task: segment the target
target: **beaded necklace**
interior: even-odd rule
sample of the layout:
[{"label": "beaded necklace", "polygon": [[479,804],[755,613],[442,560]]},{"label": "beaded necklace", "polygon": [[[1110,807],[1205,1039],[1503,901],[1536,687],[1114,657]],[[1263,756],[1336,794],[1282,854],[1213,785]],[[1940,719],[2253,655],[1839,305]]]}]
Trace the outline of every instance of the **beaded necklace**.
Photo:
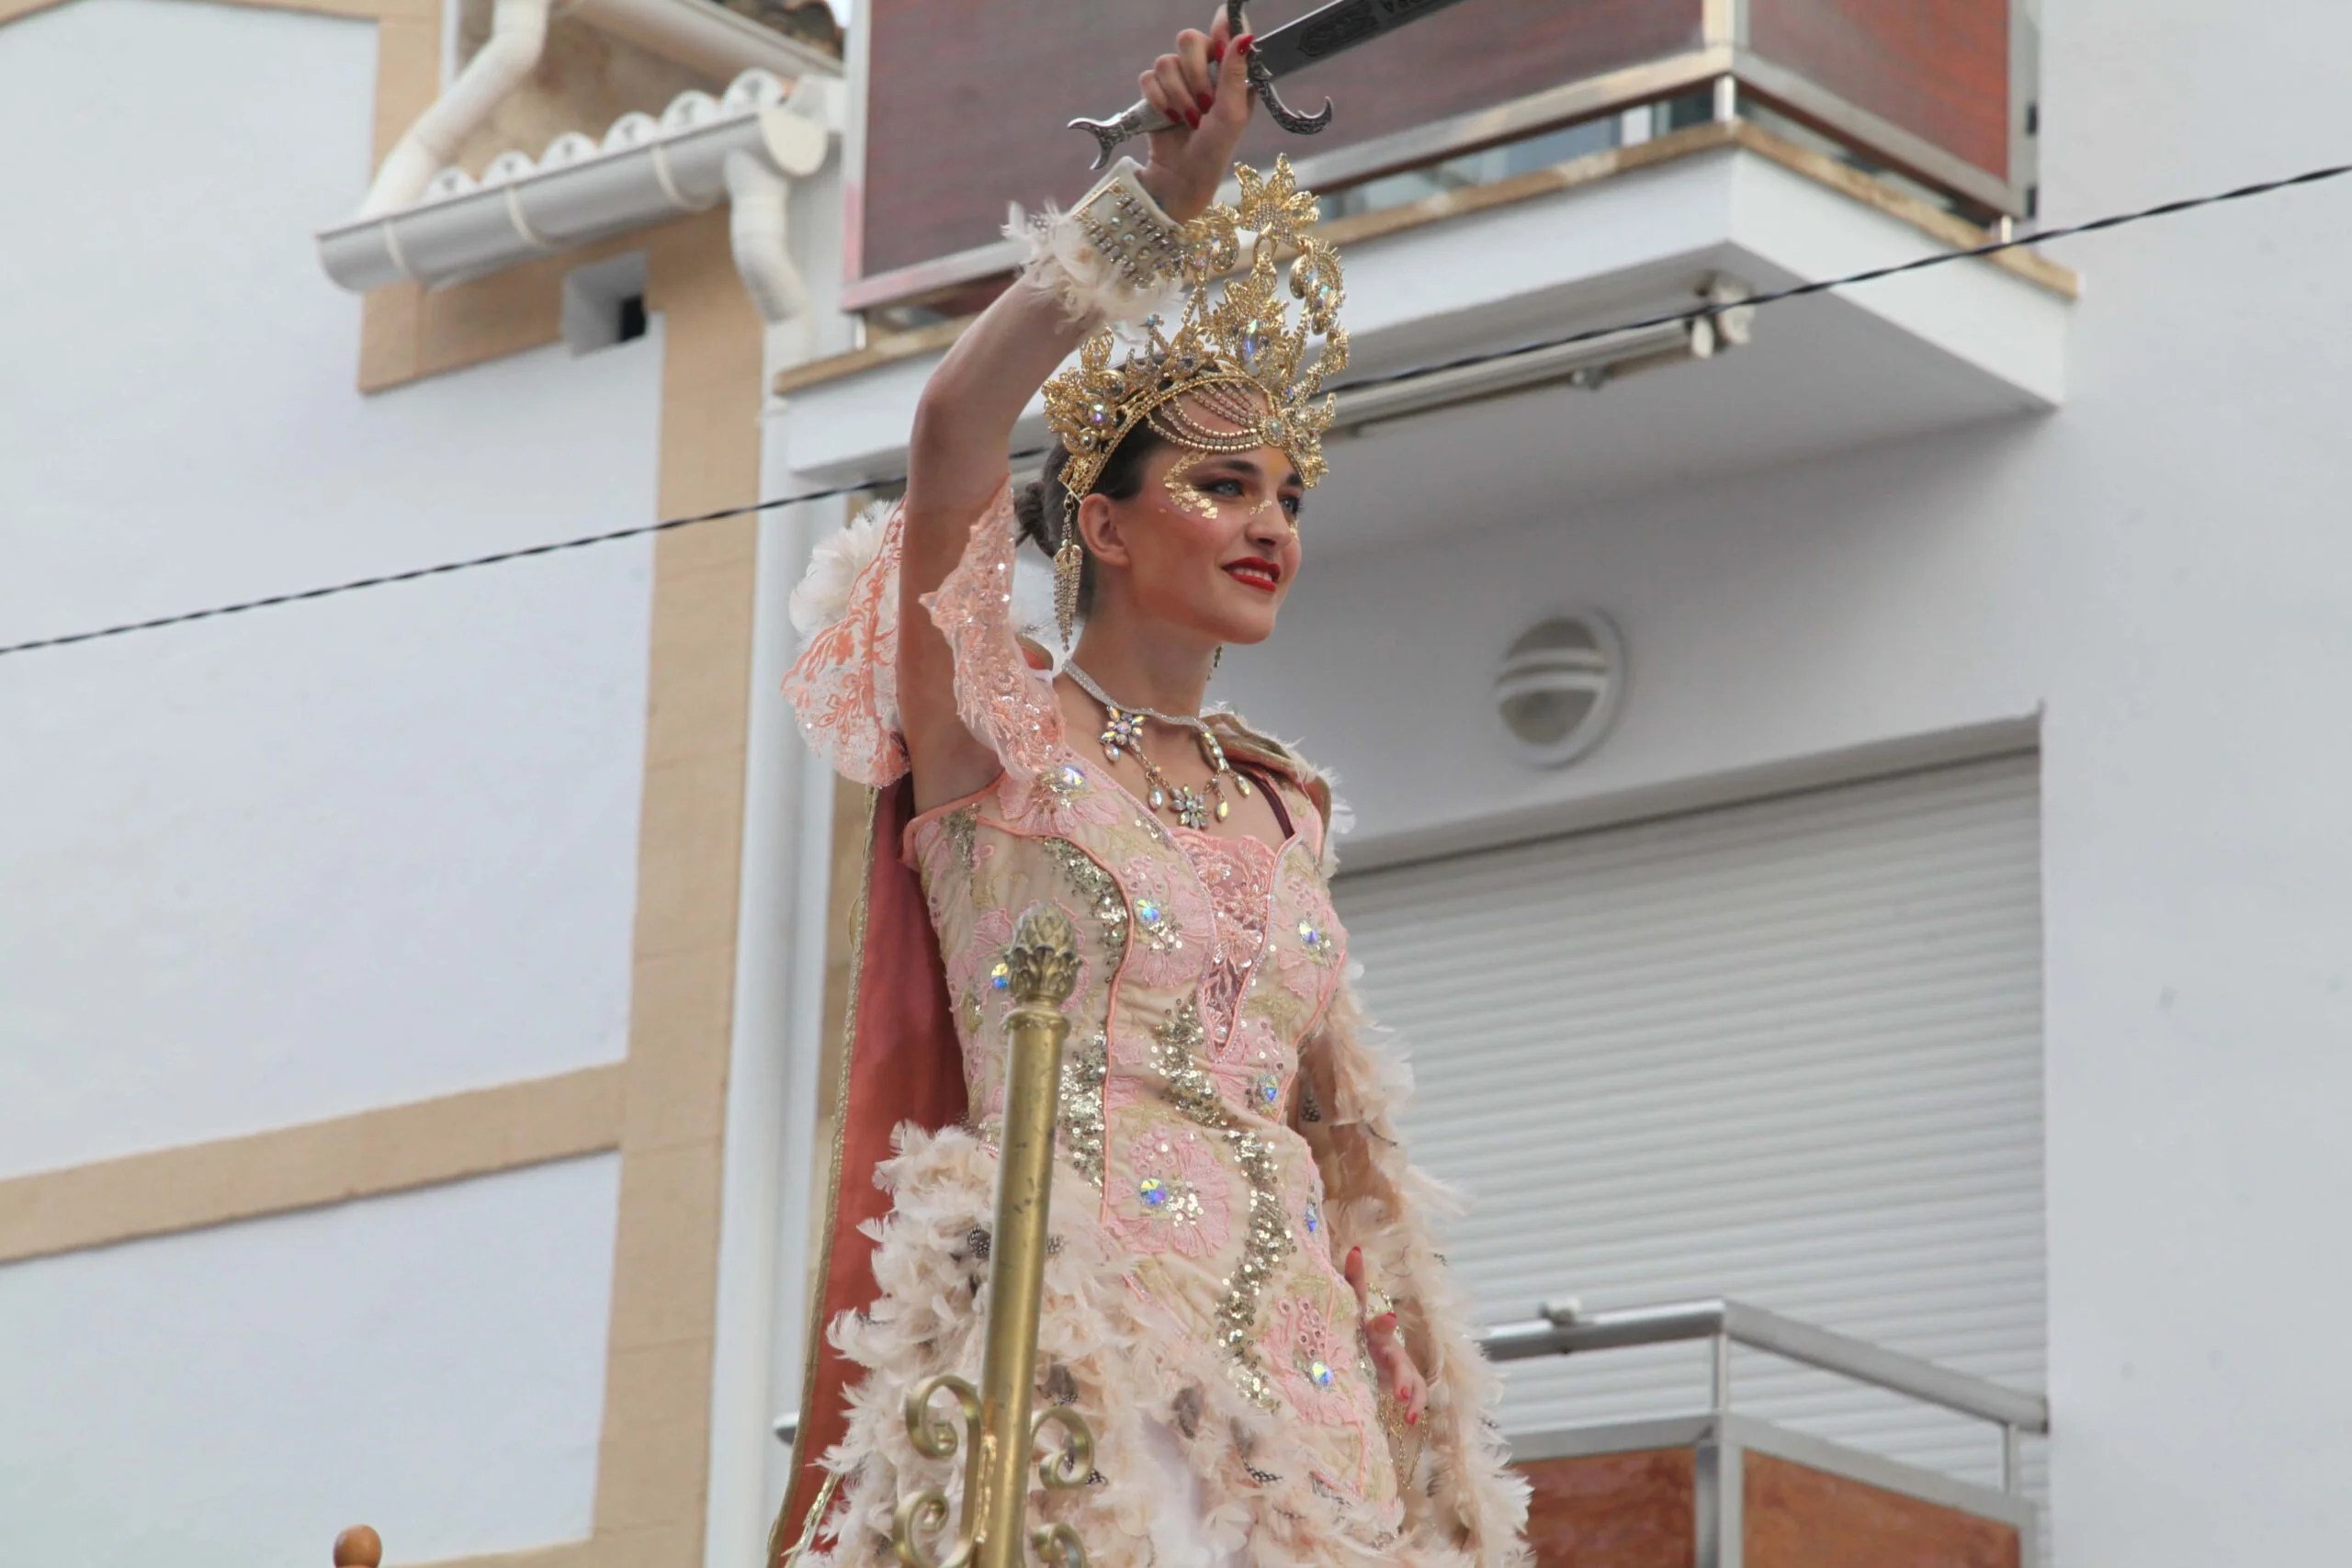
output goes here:
[{"label": "beaded necklace", "polygon": [[[1169,811],[1182,827],[1204,830],[1211,819],[1227,820],[1230,808],[1226,794],[1227,780],[1238,796],[1247,799],[1252,792],[1247,778],[1233,769],[1217,737],[1204,720],[1196,716],[1165,714],[1148,707],[1125,705],[1114,700],[1072,660],[1062,666],[1080,689],[1103,706],[1107,716],[1099,739],[1107,761],[1115,765],[1123,755],[1132,755],[1147,776],[1147,804],[1154,812]],[[1148,720],[1193,734],[1212,772],[1204,789],[1172,784],[1142,748],[1144,725]]]}]

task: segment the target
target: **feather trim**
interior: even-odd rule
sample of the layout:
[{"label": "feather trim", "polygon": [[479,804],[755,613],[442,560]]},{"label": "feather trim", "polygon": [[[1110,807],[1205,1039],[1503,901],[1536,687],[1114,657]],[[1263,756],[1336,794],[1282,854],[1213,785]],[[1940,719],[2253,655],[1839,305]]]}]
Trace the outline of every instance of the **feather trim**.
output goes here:
[{"label": "feather trim", "polygon": [[[1476,1557],[1439,1536],[1395,1538],[1310,1483],[1308,1458],[1274,1418],[1239,1395],[1207,1339],[1186,1334],[1126,1277],[1123,1258],[1092,1218],[1101,1199],[1071,1168],[1057,1164],[1038,1349],[1039,1403],[1071,1402],[1095,1428],[1097,1482],[1071,1492],[1031,1491],[1029,1518],[1070,1522],[1096,1568],[1153,1568],[1152,1519],[1168,1506],[1165,1471],[1148,1461],[1147,1421],[1165,1428],[1202,1486],[1201,1536],[1216,1548],[1244,1547],[1254,1568],[1501,1568],[1510,1559]],[[894,1192],[891,1214],[877,1228],[874,1266],[881,1294],[868,1313],[843,1314],[829,1331],[833,1344],[865,1373],[853,1391],[847,1437],[822,1462],[845,1480],[825,1531],[831,1544],[806,1558],[807,1568],[888,1568],[893,1515],[901,1497],[922,1487],[940,1486],[959,1507],[961,1456],[937,1461],[916,1455],[905,1431],[901,1402],[908,1387],[940,1371],[978,1382],[984,1350],[986,1289],[996,1156],[960,1128],[930,1135],[908,1125],[876,1179]],[[1429,1467],[1442,1491],[1444,1461]]]},{"label": "feather trim", "polygon": [[[839,621],[847,611],[853,583],[880,550],[887,520],[895,502],[875,502],[858,512],[848,523],[813,548],[804,576],[789,595],[788,612],[796,630],[804,640]],[[895,596],[882,608],[885,615],[896,616]]]}]

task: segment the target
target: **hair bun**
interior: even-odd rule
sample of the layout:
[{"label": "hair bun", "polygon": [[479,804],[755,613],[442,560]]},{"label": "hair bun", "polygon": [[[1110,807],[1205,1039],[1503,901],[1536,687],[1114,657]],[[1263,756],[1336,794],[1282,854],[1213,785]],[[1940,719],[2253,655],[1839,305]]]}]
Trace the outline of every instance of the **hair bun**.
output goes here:
[{"label": "hair bun", "polygon": [[1015,487],[1012,499],[1013,509],[1023,537],[1049,556],[1057,543],[1047,534],[1047,481],[1039,479]]}]

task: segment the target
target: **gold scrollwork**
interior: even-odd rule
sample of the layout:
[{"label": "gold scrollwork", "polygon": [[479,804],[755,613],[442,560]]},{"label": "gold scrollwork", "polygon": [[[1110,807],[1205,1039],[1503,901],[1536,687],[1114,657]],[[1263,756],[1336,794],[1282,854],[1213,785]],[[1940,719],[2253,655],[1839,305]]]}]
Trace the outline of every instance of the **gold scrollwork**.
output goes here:
[{"label": "gold scrollwork", "polygon": [[1085,1568],[1086,1558],[1081,1540],[1074,1529],[1066,1522],[1057,1522],[1031,1531],[1031,1545],[1039,1562],[1047,1568]]},{"label": "gold scrollwork", "polygon": [[1086,1486],[1093,1472],[1093,1437],[1090,1426],[1077,1411],[1066,1406],[1053,1406],[1039,1411],[1032,1422],[1033,1445],[1049,1424],[1062,1427],[1064,1439],[1060,1448],[1039,1461],[1037,1474],[1041,1485],[1049,1489],[1072,1489]]},{"label": "gold scrollwork", "polygon": [[[949,1373],[924,1380],[909,1392],[904,1402],[904,1420],[910,1444],[920,1455],[935,1459],[952,1458],[968,1438],[972,1458],[978,1459],[983,1409],[978,1393],[967,1381]],[[945,1555],[933,1557],[922,1545],[922,1540],[947,1528],[953,1510],[944,1488],[926,1488],[904,1497],[895,1513],[893,1533],[895,1554],[904,1568],[965,1568],[974,1556],[975,1542],[968,1476],[966,1508]],[[933,1397],[944,1390],[953,1394],[962,1424],[933,1408]]]}]

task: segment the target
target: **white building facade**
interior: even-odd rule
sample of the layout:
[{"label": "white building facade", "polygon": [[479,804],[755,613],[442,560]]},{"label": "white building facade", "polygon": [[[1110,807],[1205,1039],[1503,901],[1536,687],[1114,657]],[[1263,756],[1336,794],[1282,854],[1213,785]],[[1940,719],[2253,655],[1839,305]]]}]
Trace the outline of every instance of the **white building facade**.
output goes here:
[{"label": "white building facade", "polygon": [[[2051,1431],[2022,1450],[2046,1559],[2066,1564],[2325,1561],[2344,1526],[2335,1209],[2349,1182],[2351,850],[2335,707],[2352,670],[2330,259],[2352,231],[2352,187],[2323,186],[1756,310],[1715,352],[1344,414],[1278,639],[1229,656],[1213,691],[1334,770],[1355,816],[1338,893],[1373,1006],[1415,1044],[1419,1156],[1473,1194],[1452,1254],[1495,1322],[1573,1295],[1589,1311],[1724,1294],[2048,1399]],[[756,1561],[788,1465],[772,1426],[797,1399],[821,1071],[839,1004],[846,801],[800,744],[775,685],[794,649],[784,595],[851,497],[0,660],[0,1562],[315,1562],[344,1525],[379,1526],[395,1562],[733,1564]],[[876,18],[862,17],[838,69],[669,1],[566,17],[447,158],[469,175],[369,214],[390,225],[492,209],[476,260],[354,295],[329,279],[311,235],[352,228],[374,174],[497,29],[486,6],[0,1],[0,96],[17,286],[0,305],[0,645],[896,476],[917,389],[962,314],[936,289],[856,316]],[[1689,118],[1639,107],[1431,191],[1334,201],[1361,368],[1381,373],[1954,249],[1977,233],[1909,179],[1873,176],[1747,96],[1755,73]],[[2045,227],[2324,164],[2351,20],[2310,3],[2228,17],[2077,0],[2030,17],[2038,218]],[[1743,1354],[1735,1402],[1784,1427],[1991,1488],[1990,1427]],[[1688,1347],[1514,1364],[1506,1423],[1531,1445],[1703,1404],[1704,1360]],[[1522,633],[1571,612],[1607,625],[1608,724],[1573,761],[1533,760],[1498,711],[1498,676]],[[490,168],[574,131],[607,157],[748,124],[741,165],[677,210],[549,196],[570,162]]]}]

